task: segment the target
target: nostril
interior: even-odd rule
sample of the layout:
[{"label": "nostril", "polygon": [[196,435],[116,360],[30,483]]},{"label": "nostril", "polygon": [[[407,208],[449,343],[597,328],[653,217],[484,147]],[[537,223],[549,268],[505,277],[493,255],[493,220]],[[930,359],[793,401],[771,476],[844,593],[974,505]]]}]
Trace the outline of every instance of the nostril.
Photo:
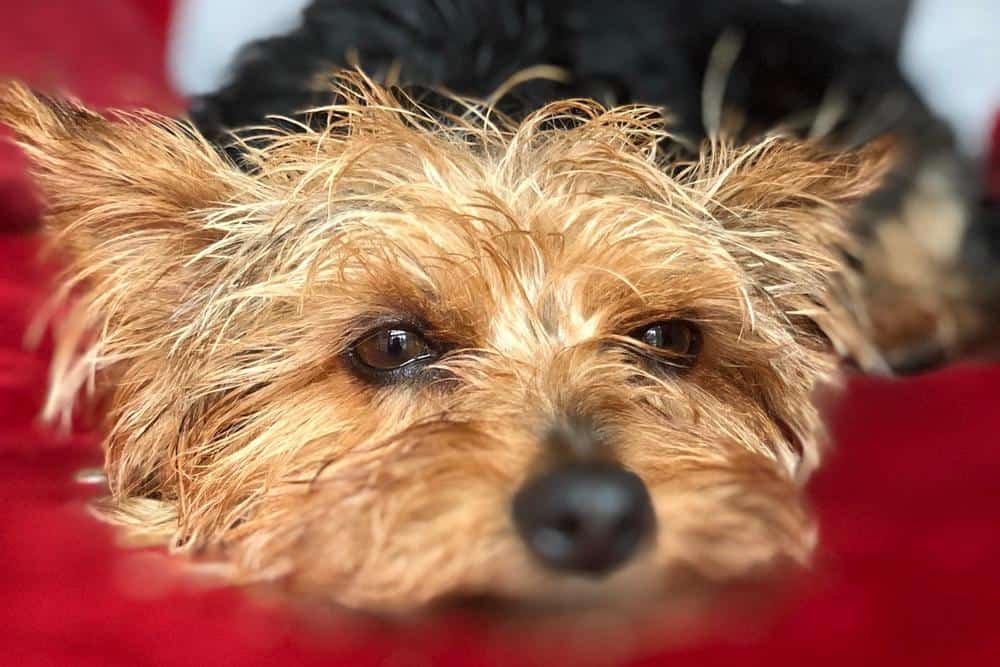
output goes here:
[{"label": "nostril", "polygon": [[567,537],[571,538],[575,536],[580,532],[581,524],[578,516],[566,514],[558,517],[551,523],[551,529]]},{"label": "nostril", "polygon": [[530,481],[515,495],[513,513],[518,530],[530,550],[546,565],[554,569],[592,573],[605,573],[624,563],[634,554],[653,527],[653,513],[648,491],[637,476],[617,466],[605,463],[578,463],[568,465]]}]

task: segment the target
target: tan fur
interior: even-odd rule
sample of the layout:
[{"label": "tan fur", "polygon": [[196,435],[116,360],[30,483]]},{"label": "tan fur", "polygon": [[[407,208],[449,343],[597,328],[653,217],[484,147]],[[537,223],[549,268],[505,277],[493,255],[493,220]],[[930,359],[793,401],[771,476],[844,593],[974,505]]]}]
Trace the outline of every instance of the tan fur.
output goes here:
[{"label": "tan fur", "polygon": [[[103,513],[139,536],[168,542],[173,550],[225,562],[234,581],[277,581],[289,589],[369,609],[406,609],[458,594],[485,594],[533,599],[661,594],[676,587],[686,571],[706,581],[728,581],[779,560],[806,562],[816,539],[801,487],[819,461],[826,437],[812,395],[835,377],[838,356],[872,354],[857,327],[841,253],[846,208],[877,185],[886,151],[835,154],[810,143],[773,138],[753,146],[709,145],[695,164],[669,163],[659,147],[666,136],[661,110],[639,107],[607,109],[586,100],[553,103],[516,125],[472,101],[461,117],[438,118],[356,74],[338,82],[341,103],[326,110],[328,128],[275,135],[265,148],[248,148],[255,170],[241,173],[185,124],[143,113],[104,118],[71,104],[42,100],[14,85],[0,97],[0,119],[11,126],[30,156],[48,205],[47,228],[73,255],[67,284],[85,287],[59,332],[48,415],[68,414],[82,388],[107,400],[106,468],[111,492]],[[620,461],[641,476],[653,497],[658,526],[656,544],[613,577],[594,583],[548,573],[533,562],[510,525],[511,495],[540,465],[544,430],[566,415],[586,415]],[[385,316],[416,318],[457,347],[438,362],[449,380],[379,388],[363,383],[347,368],[342,355],[372,321]],[[705,349],[689,374],[663,374],[638,366],[627,352],[627,332],[644,323],[681,315],[701,327]]]}]

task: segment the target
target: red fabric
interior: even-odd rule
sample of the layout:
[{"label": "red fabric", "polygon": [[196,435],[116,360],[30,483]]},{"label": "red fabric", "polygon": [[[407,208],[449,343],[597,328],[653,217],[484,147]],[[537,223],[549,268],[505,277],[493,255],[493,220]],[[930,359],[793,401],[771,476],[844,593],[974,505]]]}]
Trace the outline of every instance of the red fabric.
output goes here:
[{"label": "red fabric", "polygon": [[[232,590],[205,591],[174,575],[160,554],[116,549],[108,530],[85,515],[82,504],[89,493],[71,480],[74,470],[100,461],[92,435],[60,435],[36,423],[46,372],[47,348],[26,352],[21,343],[24,328],[44,297],[51,269],[36,262],[37,238],[23,231],[33,226],[37,210],[25,190],[21,159],[11,150],[0,151],[0,233],[0,327],[0,639],[5,665],[130,665],[386,664],[401,665],[559,663],[555,658],[566,645],[530,650],[486,621],[454,616],[414,626],[388,628],[353,619],[337,625],[315,623]],[[657,647],[655,642],[630,647],[633,665],[879,664],[886,665],[995,664],[1000,645],[995,627],[1000,618],[1000,537],[998,526],[1000,463],[1000,367],[966,367],[907,382],[855,381],[834,416],[839,450],[811,487],[824,532],[817,572],[760,624],[725,624],[685,646]],[[177,108],[161,70],[164,3],[117,0],[36,1],[29,3],[0,3],[0,76],[24,77],[37,86],[63,86],[96,104],[144,103],[163,109]]]}]

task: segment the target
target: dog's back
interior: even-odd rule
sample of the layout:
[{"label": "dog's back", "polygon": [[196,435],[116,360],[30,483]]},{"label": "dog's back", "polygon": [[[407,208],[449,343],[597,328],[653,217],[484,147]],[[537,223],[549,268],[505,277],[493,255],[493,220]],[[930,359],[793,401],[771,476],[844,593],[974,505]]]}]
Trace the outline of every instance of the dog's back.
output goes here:
[{"label": "dog's back", "polygon": [[[766,131],[783,124],[804,132],[840,131],[845,141],[860,143],[891,127],[931,125],[931,114],[899,72],[892,49],[862,26],[824,10],[759,0],[709,0],[705,2],[630,0],[615,2],[548,0],[506,0],[439,3],[428,0],[317,0],[306,10],[301,27],[286,35],[256,43],[242,51],[228,86],[196,100],[192,115],[201,127],[210,132],[264,122],[268,115],[287,115],[327,102],[328,88],[322,85],[335,69],[357,65],[376,78],[414,88],[444,88],[464,96],[487,97],[524,71],[545,64],[559,69],[558,74],[528,78],[510,91],[509,108],[527,111],[559,98],[590,97],[610,106],[637,102],[670,108],[677,132],[695,140],[705,135],[719,119],[731,130]],[[882,100],[895,99],[895,112],[879,108]]]}]

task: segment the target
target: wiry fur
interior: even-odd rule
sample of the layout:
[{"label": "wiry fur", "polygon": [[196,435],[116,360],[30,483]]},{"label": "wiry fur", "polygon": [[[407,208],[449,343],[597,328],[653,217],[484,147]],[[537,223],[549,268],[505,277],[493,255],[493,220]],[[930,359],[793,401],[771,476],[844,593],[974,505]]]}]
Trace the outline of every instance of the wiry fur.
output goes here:
[{"label": "wiry fur", "polygon": [[[662,593],[692,574],[709,582],[743,576],[778,560],[807,561],[816,538],[801,487],[821,457],[825,437],[813,394],[834,378],[839,354],[864,354],[865,342],[854,325],[842,252],[846,209],[878,184],[886,152],[830,153],[811,142],[771,138],[747,147],[708,143],[695,163],[673,164],[663,158],[664,123],[660,110],[638,106],[607,109],[588,101],[552,102],[518,124],[470,101],[459,115],[434,114],[356,75],[340,79],[338,105],[313,112],[328,120],[247,143],[248,169],[237,169],[185,124],[146,114],[117,115],[114,123],[74,105],[38,99],[17,85],[3,93],[0,112],[29,154],[48,205],[47,230],[72,252],[68,283],[83,290],[59,333],[48,414],[67,414],[86,385],[107,401],[106,469],[111,487],[104,514],[149,540],[168,542],[173,549],[224,562],[234,581],[278,581],[289,589],[372,609],[406,609],[455,594],[488,594],[525,599]],[[649,487],[659,525],[654,546],[607,581],[589,582],[546,572],[531,559],[511,527],[511,494],[544,463],[546,430],[567,418],[589,420],[605,448]],[[368,385],[353,373],[344,355],[357,337],[385,318],[412,320],[450,347],[430,379],[387,387]],[[684,317],[702,328],[703,352],[690,372],[666,373],[637,362],[629,330],[668,317]]]},{"label": "wiry fur", "polygon": [[997,235],[995,219],[983,206],[978,168],[959,153],[948,124],[936,116],[900,70],[894,44],[877,35],[901,16],[904,3],[871,3],[851,19],[853,3],[758,0],[479,0],[311,0],[293,31],[248,45],[233,62],[226,84],[191,103],[191,118],[201,133],[238,156],[240,149],[231,145],[229,132],[329,103],[328,73],[357,64],[377,80],[403,86],[419,99],[441,88],[483,98],[502,88],[510,94],[495,97],[500,108],[519,119],[549,102],[570,98],[591,98],[610,106],[638,103],[668,108],[679,151],[694,159],[700,141],[721,134],[738,141],[754,142],[776,130],[821,141],[834,150],[849,150],[890,135],[901,157],[878,189],[854,208],[851,261],[857,267],[868,318],[863,323],[873,349],[857,361],[866,372],[913,373],[987,351],[996,335],[1000,296],[997,254],[983,238]]}]

